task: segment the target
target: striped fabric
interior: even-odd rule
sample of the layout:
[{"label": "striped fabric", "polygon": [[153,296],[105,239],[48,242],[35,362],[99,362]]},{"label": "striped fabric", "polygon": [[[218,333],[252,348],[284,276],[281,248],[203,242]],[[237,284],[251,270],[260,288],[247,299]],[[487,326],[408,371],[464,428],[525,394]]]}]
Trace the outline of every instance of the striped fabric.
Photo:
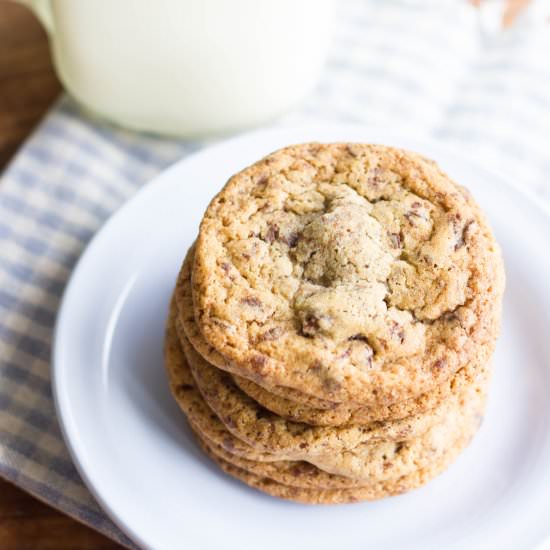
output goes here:
[{"label": "striped fabric", "polygon": [[[115,129],[82,113],[69,98],[61,98],[2,175],[0,183],[0,474],[29,492],[130,547],[131,543],[105,516],[78,477],[61,437],[52,403],[49,376],[52,331],[60,298],[71,270],[87,243],[108,217],[146,182],[167,166],[205,144],[150,137]],[[324,74],[315,92],[297,110],[285,116],[278,124],[291,125],[325,122],[354,122],[434,138],[502,173],[519,186],[550,204],[550,43],[550,2],[537,1],[509,30],[501,31],[491,18],[461,0],[341,0],[338,7],[333,44]],[[494,16],[495,1],[486,0]]]}]

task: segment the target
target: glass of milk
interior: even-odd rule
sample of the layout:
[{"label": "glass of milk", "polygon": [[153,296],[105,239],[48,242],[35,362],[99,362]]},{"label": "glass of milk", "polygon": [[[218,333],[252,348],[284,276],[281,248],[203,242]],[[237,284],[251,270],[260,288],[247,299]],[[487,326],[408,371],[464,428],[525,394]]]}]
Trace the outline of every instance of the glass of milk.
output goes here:
[{"label": "glass of milk", "polygon": [[313,87],[321,70],[330,39],[332,0],[23,0],[33,9],[48,31],[56,70],[67,91],[86,108],[116,123],[133,129],[180,136],[197,136],[221,133],[256,125],[274,118],[301,100]]}]

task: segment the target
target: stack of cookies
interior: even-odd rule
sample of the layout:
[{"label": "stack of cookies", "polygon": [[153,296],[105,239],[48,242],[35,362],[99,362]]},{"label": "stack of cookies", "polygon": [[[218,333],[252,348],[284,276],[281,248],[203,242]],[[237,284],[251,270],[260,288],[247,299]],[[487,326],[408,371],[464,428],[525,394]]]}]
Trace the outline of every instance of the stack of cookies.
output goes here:
[{"label": "stack of cookies", "polygon": [[443,173],[434,162],[411,152],[375,145],[317,143],[291,146],[274,153],[232,177],[205,212],[197,241],[186,255],[172,300],[166,334],[166,365],[172,391],[203,449],[225,472],[271,495],[306,503],[337,503],[376,499],[417,488],[447,468],[476,433],[482,418],[490,372],[489,364],[499,329],[504,277],[500,251],[482,213],[468,192]]}]

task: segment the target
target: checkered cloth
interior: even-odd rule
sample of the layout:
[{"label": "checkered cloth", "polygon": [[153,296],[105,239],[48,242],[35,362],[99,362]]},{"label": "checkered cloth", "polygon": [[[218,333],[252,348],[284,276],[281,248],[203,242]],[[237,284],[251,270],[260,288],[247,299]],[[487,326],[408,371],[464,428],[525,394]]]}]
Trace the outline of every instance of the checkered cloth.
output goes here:
[{"label": "checkered cloth", "polygon": [[[109,521],[80,480],[63,443],[53,407],[50,386],[50,360],[52,332],[59,302],[72,269],[83,249],[106,219],[145,183],[170,164],[192,152],[204,144],[158,138],[122,131],[85,115],[65,96],[56,104],[2,175],[0,183],[0,474],[37,497],[131,547],[132,543]],[[382,2],[363,0],[340,1],[333,47],[321,83],[300,109],[288,115],[278,124],[291,125],[324,122],[357,122],[433,138],[503,173],[521,187],[538,195],[541,201],[550,201],[550,55],[549,2],[536,2],[509,30],[501,31],[468,3],[457,0],[389,0]]]}]

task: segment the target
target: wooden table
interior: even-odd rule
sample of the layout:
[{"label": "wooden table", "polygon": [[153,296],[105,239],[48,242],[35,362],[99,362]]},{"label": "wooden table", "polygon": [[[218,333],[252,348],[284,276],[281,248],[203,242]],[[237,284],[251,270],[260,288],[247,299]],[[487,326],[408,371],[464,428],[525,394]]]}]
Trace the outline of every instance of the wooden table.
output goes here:
[{"label": "wooden table", "polygon": [[[60,86],[55,76],[51,65],[46,36],[32,14],[25,8],[4,0],[0,0],[0,171],[60,92]],[[31,497],[7,482],[0,480],[0,550],[111,550],[123,548],[103,536]]]}]

